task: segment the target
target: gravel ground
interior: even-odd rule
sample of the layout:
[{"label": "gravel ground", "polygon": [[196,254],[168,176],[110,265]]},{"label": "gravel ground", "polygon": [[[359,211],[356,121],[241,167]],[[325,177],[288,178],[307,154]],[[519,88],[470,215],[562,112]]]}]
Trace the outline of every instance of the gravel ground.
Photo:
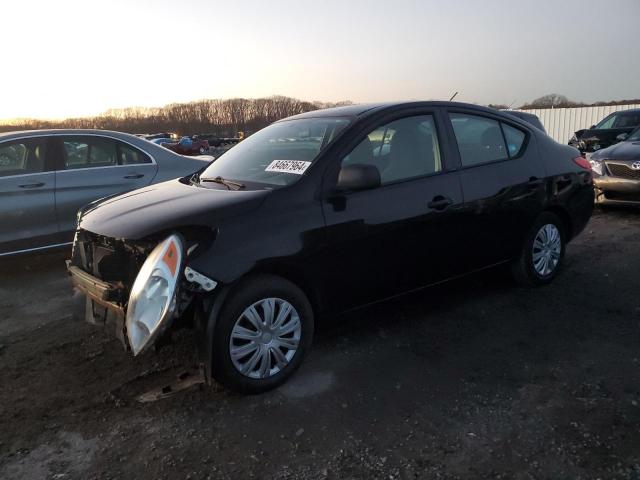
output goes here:
[{"label": "gravel ground", "polygon": [[640,479],[640,295],[640,209],[598,209],[586,231],[569,246],[564,269],[553,285],[532,290],[513,287],[500,270],[476,276],[334,320],[322,326],[308,359],[287,385],[265,395],[241,397],[217,388],[196,386],[157,402],[138,403],[137,395],[169,382],[193,363],[190,332],[178,332],[173,344],[134,360],[98,327],[74,321],[70,315],[70,286],[64,272],[62,254],[7,260],[0,264],[0,469],[1,479],[230,478],[306,479],[391,478]]}]

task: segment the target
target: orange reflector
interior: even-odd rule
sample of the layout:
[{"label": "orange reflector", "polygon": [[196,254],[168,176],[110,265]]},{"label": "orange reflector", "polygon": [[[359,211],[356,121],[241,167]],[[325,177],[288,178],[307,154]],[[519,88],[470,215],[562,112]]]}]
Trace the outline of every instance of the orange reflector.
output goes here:
[{"label": "orange reflector", "polygon": [[167,265],[173,277],[174,276],[177,268],[178,258],[178,254],[176,246],[174,242],[171,242],[168,247],[162,259],[165,264]]}]

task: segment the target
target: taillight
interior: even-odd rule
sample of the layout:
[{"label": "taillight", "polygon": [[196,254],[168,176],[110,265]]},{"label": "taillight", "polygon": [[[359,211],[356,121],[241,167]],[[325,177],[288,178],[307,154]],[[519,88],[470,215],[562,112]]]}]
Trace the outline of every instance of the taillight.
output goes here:
[{"label": "taillight", "polygon": [[591,170],[591,165],[589,161],[585,158],[581,156],[580,156],[573,159],[574,163],[575,163],[582,168],[586,170]]}]

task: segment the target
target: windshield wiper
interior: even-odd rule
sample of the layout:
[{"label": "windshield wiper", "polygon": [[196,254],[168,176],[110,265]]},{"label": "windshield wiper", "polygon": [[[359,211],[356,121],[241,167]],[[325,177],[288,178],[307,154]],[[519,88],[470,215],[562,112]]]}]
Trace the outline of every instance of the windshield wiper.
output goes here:
[{"label": "windshield wiper", "polygon": [[219,176],[212,178],[200,178],[200,182],[213,182],[221,184],[226,186],[230,190],[238,190],[246,187],[244,184],[225,179]]}]

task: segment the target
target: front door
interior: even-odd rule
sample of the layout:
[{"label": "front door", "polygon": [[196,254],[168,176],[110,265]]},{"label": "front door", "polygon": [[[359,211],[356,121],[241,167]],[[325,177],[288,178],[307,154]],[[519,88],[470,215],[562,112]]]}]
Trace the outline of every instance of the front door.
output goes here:
[{"label": "front door", "polygon": [[442,148],[435,115],[430,111],[423,114],[395,119],[377,127],[367,134],[348,155],[341,160],[341,165],[370,164],[378,168],[381,178],[381,186],[371,190],[329,193],[323,204],[327,227],[328,251],[324,274],[324,291],[328,292],[332,302],[330,310],[338,311],[402,293],[439,280],[447,276],[447,262],[455,248],[455,210],[463,200],[457,172],[446,172],[445,154]]}]

